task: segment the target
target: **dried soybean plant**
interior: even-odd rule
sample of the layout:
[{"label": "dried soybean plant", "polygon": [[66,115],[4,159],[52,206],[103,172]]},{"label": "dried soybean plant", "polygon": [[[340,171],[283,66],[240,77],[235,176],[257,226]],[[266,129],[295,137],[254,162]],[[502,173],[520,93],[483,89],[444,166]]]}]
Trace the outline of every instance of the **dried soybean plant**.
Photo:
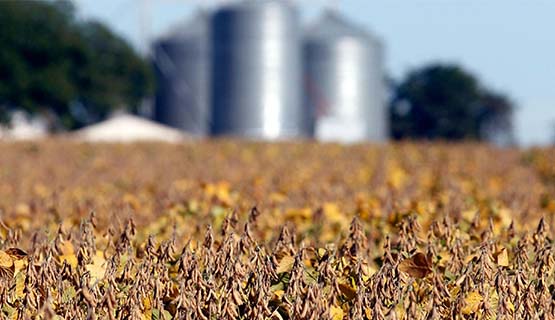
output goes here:
[{"label": "dried soybean plant", "polygon": [[[555,206],[555,161],[552,150],[502,150],[480,145],[403,144],[380,147],[324,145],[308,143],[265,144],[230,141],[216,141],[187,145],[85,145],[59,141],[46,141],[39,144],[25,143],[0,145],[0,209],[0,300],[2,319],[272,319],[546,319],[555,318],[555,281],[553,237]],[[68,165],[59,166],[62,156]]]}]

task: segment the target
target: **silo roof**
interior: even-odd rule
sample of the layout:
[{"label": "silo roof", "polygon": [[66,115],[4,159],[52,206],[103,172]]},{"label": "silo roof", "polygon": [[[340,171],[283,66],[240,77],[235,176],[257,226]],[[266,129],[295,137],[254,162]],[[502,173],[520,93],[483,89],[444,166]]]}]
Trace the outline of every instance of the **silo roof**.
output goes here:
[{"label": "silo roof", "polygon": [[322,40],[327,41],[346,37],[364,39],[374,41],[378,40],[363,28],[357,25],[335,10],[328,10],[314,23],[307,28],[305,32],[306,38],[310,40]]},{"label": "silo roof", "polygon": [[291,4],[285,1],[279,0],[246,0],[240,1],[227,3],[223,5],[223,6],[219,8],[220,11],[225,10],[234,10],[251,9],[270,6],[287,6],[291,7]]},{"label": "silo roof", "polygon": [[171,41],[194,37],[204,34],[207,30],[208,26],[207,22],[208,18],[208,12],[200,10],[190,18],[186,20],[179,22],[168,29],[164,34],[159,37],[158,42]]}]

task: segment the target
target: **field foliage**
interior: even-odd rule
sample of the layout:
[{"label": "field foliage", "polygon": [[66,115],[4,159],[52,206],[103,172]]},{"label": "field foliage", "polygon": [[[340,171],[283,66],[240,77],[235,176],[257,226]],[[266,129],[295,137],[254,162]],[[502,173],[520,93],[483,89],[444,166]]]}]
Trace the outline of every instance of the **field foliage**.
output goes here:
[{"label": "field foliage", "polygon": [[553,319],[555,315],[555,255],[552,232],[555,221],[555,149],[514,150],[471,144],[397,144],[382,146],[317,144],[308,142],[267,144],[230,141],[210,141],[179,145],[90,145],[64,141],[46,141],[38,143],[0,143],[0,302],[2,318],[11,319],[377,319]]}]

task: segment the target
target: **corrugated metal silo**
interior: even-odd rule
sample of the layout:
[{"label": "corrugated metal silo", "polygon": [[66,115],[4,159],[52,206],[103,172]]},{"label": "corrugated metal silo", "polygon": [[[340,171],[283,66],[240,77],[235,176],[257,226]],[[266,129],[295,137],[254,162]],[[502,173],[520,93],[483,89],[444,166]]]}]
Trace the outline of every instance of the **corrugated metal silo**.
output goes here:
[{"label": "corrugated metal silo", "polygon": [[385,77],[383,70],[382,46],[380,42],[365,31],[353,25],[335,11],[328,11],[319,20],[306,31],[303,46],[303,51],[305,83],[305,107],[314,109],[317,117],[315,132],[317,138],[326,141],[356,142],[361,141],[384,141],[387,137],[387,122]]},{"label": "corrugated metal silo", "polygon": [[157,41],[154,45],[154,61],[157,80],[157,88],[154,115],[155,120],[173,127],[198,135],[208,134],[209,109],[209,65],[208,16],[202,11],[186,24],[177,27],[165,37]]},{"label": "corrugated metal silo", "polygon": [[223,7],[214,13],[211,26],[212,32],[212,73],[212,133],[216,135],[228,135],[266,139],[305,136],[310,134],[310,115],[303,110],[302,101],[302,81],[301,50],[298,17],[295,9],[283,1],[245,1]]}]

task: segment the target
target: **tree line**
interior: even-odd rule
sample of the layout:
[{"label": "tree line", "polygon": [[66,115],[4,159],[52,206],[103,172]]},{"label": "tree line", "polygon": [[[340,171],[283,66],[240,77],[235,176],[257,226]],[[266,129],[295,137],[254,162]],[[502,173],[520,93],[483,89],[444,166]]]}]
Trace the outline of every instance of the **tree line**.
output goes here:
[{"label": "tree line", "polygon": [[149,64],[135,52],[125,40],[114,33],[105,25],[97,21],[82,21],[77,19],[74,7],[70,1],[9,0],[0,2],[0,121],[7,123],[12,110],[22,110],[29,114],[40,114],[47,119],[52,129],[73,129],[103,119],[116,108],[136,109],[144,97],[152,94],[154,83]]},{"label": "tree line", "polygon": [[515,142],[512,122],[515,105],[509,97],[486,87],[473,75],[459,66],[451,64],[442,64],[438,63],[426,66],[408,73],[404,80],[394,86],[393,90],[394,94],[390,104],[391,135],[395,139],[419,139],[434,140],[438,139],[451,140],[482,140],[493,141],[502,144],[511,144]]}]

